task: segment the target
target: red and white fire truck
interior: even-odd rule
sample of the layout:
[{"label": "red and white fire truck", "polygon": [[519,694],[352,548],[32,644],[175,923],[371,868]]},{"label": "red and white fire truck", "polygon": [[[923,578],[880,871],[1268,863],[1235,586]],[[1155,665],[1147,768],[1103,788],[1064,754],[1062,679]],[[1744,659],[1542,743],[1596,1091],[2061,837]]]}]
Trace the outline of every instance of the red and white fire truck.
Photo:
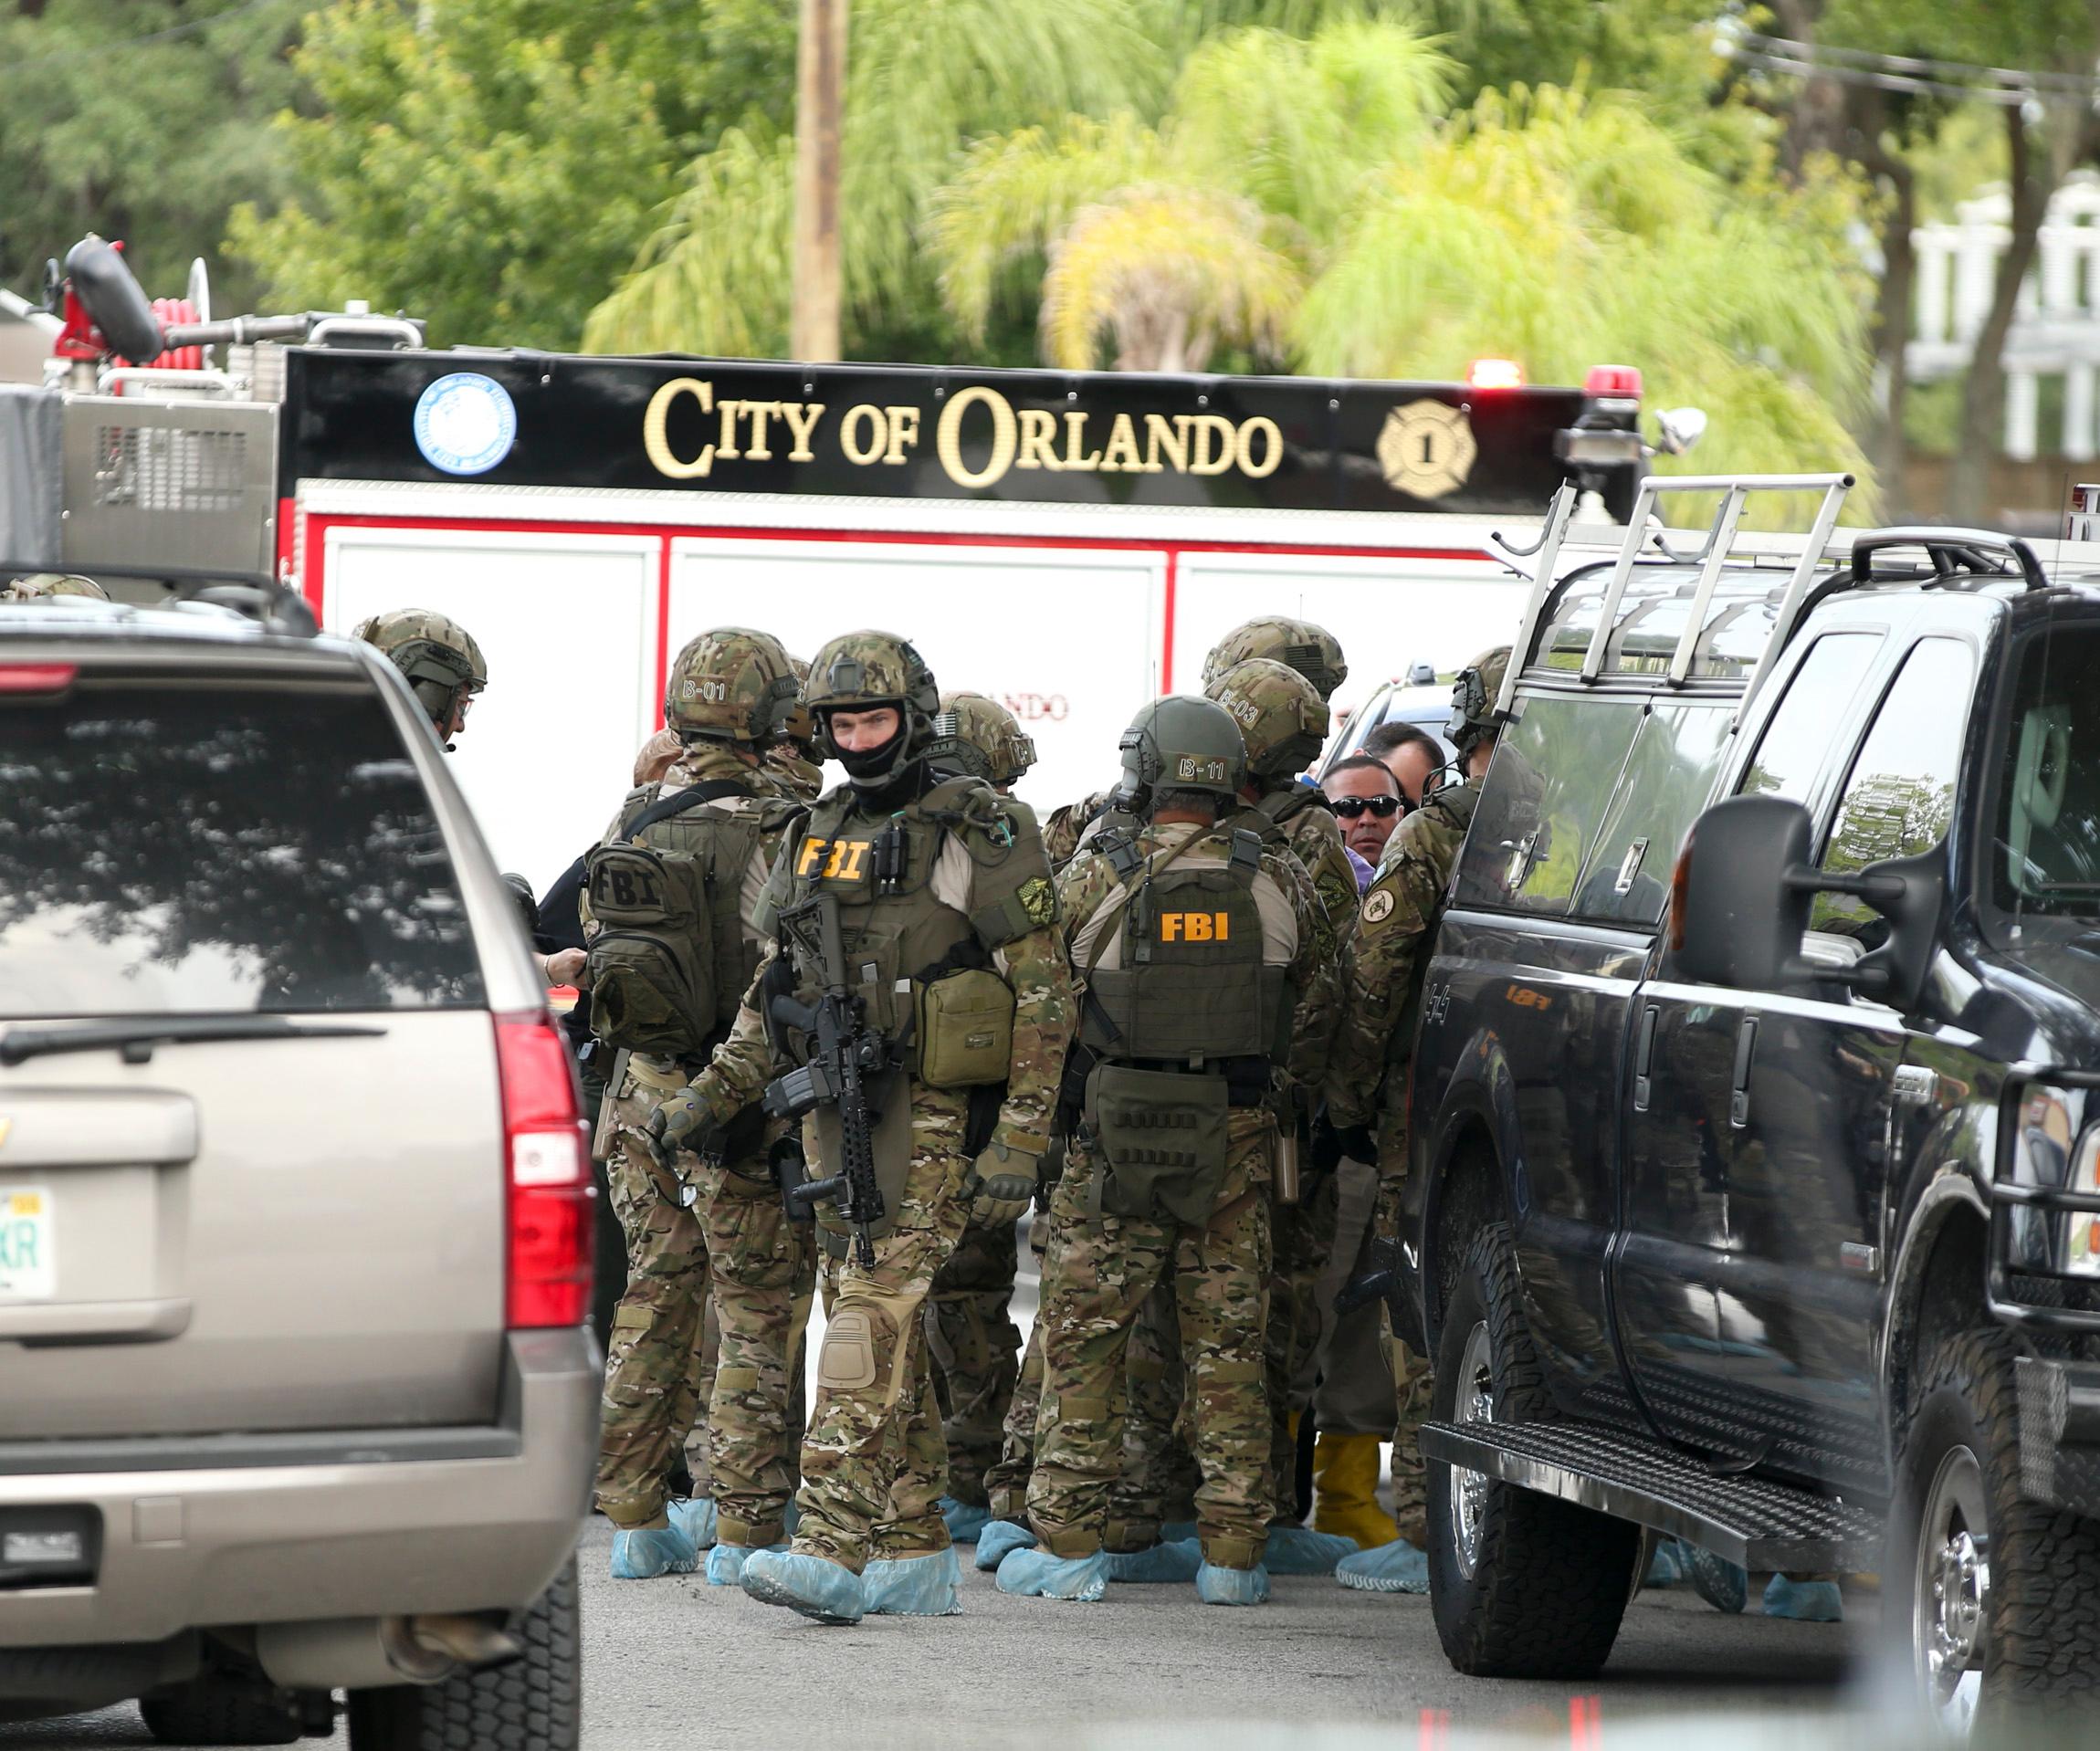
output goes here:
[{"label": "red and white fire truck", "polygon": [[41,529],[0,496],[0,562],[273,573],[302,592],[325,628],[343,633],[373,611],[414,603],[454,614],[482,643],[493,676],[456,759],[499,859],[544,885],[601,829],[623,793],[637,744],[659,724],[667,664],[684,641],[713,624],[761,625],[805,655],[833,633],[873,624],[910,636],[945,687],[978,689],[1009,704],[1041,750],[1022,793],[1045,810],[1113,776],[1118,733],[1144,697],[1199,686],[1202,653],[1231,624],[1267,611],[1317,619],[1339,635],[1354,666],[1335,704],[1345,710],[1419,661],[1447,669],[1513,630],[1526,585],[1496,561],[1491,532],[1528,540],[1556,488],[1573,482],[1600,518],[1626,511],[1644,467],[1636,370],[1601,366],[1580,389],[1525,386],[1514,365],[1486,361],[1465,384],[992,371],[424,349],[416,325],[361,311],[199,324],[163,306],[160,339],[225,345],[131,371],[109,362],[123,347],[75,306],[66,363],[0,443],[44,425],[58,520]]}]

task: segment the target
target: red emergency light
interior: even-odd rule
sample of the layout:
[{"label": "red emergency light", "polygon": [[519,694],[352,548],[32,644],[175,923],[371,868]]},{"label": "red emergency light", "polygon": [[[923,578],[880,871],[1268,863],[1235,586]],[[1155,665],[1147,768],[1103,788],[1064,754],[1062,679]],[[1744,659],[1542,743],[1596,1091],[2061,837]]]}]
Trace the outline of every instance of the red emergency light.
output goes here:
[{"label": "red emergency light", "polygon": [[1523,388],[1525,380],[1521,365],[1517,361],[1502,358],[1487,357],[1475,360],[1469,367],[1466,380],[1469,387],[1478,390],[1495,390]]},{"label": "red emergency light", "polygon": [[1622,365],[1599,365],[1591,368],[1586,374],[1583,384],[1584,394],[1595,398],[1639,400],[1643,393],[1643,377],[1639,368]]}]

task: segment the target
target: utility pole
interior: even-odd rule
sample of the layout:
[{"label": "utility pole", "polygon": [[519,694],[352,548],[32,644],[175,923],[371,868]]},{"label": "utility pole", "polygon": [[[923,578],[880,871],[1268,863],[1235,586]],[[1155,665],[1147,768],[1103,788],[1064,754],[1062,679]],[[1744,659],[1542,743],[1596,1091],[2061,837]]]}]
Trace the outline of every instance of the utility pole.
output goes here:
[{"label": "utility pole", "polygon": [[842,117],[845,76],[848,0],[801,0],[796,131],[796,172],[790,346],[794,359],[814,362],[836,361],[841,355],[841,256],[839,221]]}]

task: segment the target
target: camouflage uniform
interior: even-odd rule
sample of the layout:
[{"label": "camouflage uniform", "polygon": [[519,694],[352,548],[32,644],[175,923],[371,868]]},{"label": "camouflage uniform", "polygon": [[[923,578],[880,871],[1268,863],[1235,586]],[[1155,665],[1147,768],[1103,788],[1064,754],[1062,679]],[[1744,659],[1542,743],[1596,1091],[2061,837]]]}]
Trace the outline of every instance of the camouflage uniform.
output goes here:
[{"label": "camouflage uniform", "polygon": [[449,750],[450,739],[463,728],[466,701],[487,687],[488,668],[478,645],[465,629],[444,613],[420,609],[401,609],[373,615],[355,627],[352,636],[378,647],[403,674]]},{"label": "camouflage uniform", "polygon": [[[884,785],[827,792],[785,847],[768,885],[765,912],[774,917],[814,895],[838,895],[850,959],[886,917],[911,905],[958,938],[980,941],[1016,1000],[1008,1079],[990,1127],[990,1148],[1033,1161],[1045,1154],[1071,1020],[1070,976],[1053,925],[1055,903],[1030,813],[971,779],[935,782],[922,758],[935,708],[930,677],[908,645],[887,634],[835,639],[817,658],[807,699],[823,713],[827,675],[865,674],[853,687],[877,702],[903,697],[907,740]],[[877,1158],[899,1148],[901,1182],[868,1268],[846,1249],[846,1235],[825,1209],[823,1280],[830,1322],[819,1357],[817,1403],[804,1442],[795,1551],[861,1571],[870,1557],[904,1558],[944,1550],[950,1541],[938,1503],[947,1474],[921,1314],[934,1279],[963,1232],[973,1171],[971,1090],[929,1087],[909,1064],[873,1079],[870,1106],[902,1117],[902,1137],[877,1127]],[[769,947],[731,1034],[691,1087],[692,1105],[723,1125],[761,1095],[776,1070],[776,1055],[759,1003],[781,947]],[[908,869],[897,897],[875,892],[871,845],[894,823],[908,844]],[[883,690],[899,663],[907,657],[908,677]],[[829,1109],[819,1108],[804,1133],[819,1133]],[[887,987],[863,999],[881,1009]],[[893,1039],[902,1029],[870,1016]]]},{"label": "camouflage uniform", "polygon": [[[1001,1456],[1003,1431],[1020,1372],[1021,1335],[1009,1315],[1018,1264],[1017,1225],[1011,1222],[987,1226],[971,1220],[934,1281],[926,1309],[926,1332],[946,1450],[950,1497],[977,1508],[989,1505],[988,1476]],[[928,758],[933,765],[982,779],[1004,795],[1036,760],[1035,747],[1008,710],[985,696],[959,691],[943,695]]]},{"label": "camouflage uniform", "polygon": [[[767,1160],[763,1128],[749,1124],[732,1135],[719,1164],[686,1152],[676,1156],[676,1177],[656,1162],[648,1134],[652,1117],[703,1062],[626,1051],[601,1126],[612,1198],[628,1242],[629,1276],[609,1337],[598,1485],[598,1504],[617,1526],[643,1525],[663,1511],[667,1472],[682,1440],[697,1493],[715,1496],[723,1542],[759,1545],[775,1540],[794,1479],[793,1431],[800,1423],[792,1365],[814,1287],[814,1250],[806,1232],[786,1222]],[[727,817],[751,825],[753,843],[736,897],[740,942],[724,949],[724,965],[747,968],[758,956],[757,907],[780,840],[799,817],[756,760],[757,740],[727,732],[759,729],[769,704],[765,690],[787,676],[784,655],[767,635],[727,627],[692,640],[674,663],[666,715],[694,739],[658,782],[630,793],[602,843],[615,844],[625,824],[662,797],[706,784],[727,793],[645,828],[642,838],[654,848],[698,851],[713,821]],[[712,700],[690,697],[696,676],[727,690]],[[598,927],[587,887],[579,906],[591,936]]]},{"label": "camouflage uniform", "polygon": [[[1109,1529],[1112,1496],[1122,1471],[1129,1347],[1139,1311],[1160,1282],[1173,1283],[1181,1361],[1192,1379],[1188,1416],[1203,1480],[1195,1498],[1206,1559],[1221,1568],[1250,1568],[1259,1561],[1270,1520],[1269,1428],[1261,1338],[1269,1263],[1269,1200],[1276,1120],[1267,1106],[1234,1106],[1228,1117],[1225,1172],[1205,1224],[1118,1215],[1101,1210],[1102,1159],[1090,1130],[1074,1138],[1054,1201],[1042,1314],[1044,1374],[1026,1511],[1044,1547],[1057,1557],[1084,1557],[1101,1547]],[[1325,994],[1315,954],[1317,902],[1296,861],[1265,851],[1259,870],[1289,914],[1289,928],[1264,938],[1273,963],[1284,965],[1294,1002],[1292,1038],[1306,1039],[1307,1003]],[[1121,929],[1122,881],[1105,855],[1081,855],[1060,877],[1059,901],[1077,965],[1087,965],[1095,936]],[[1134,845],[1145,856],[1200,840],[1179,858],[1190,869],[1231,853],[1230,830],[1180,824],[1145,828]]]},{"label": "camouflage uniform", "polygon": [[[1395,829],[1360,908],[1357,935],[1347,959],[1343,1012],[1334,1037],[1326,1085],[1328,1118],[1339,1129],[1377,1123],[1379,1187],[1375,1232],[1395,1233],[1409,1159],[1405,1092],[1422,981],[1446,891],[1479,795],[1478,780],[1435,793]],[[1398,1413],[1393,1456],[1394,1515],[1403,1537],[1419,1546],[1423,1538],[1424,1485],[1415,1431],[1428,1410],[1431,1365],[1392,1337],[1391,1349]]]},{"label": "camouflage uniform", "polygon": [[1053,869],[1061,872],[1076,854],[1086,830],[1108,806],[1110,792],[1099,792],[1055,809],[1042,827],[1045,854]]}]

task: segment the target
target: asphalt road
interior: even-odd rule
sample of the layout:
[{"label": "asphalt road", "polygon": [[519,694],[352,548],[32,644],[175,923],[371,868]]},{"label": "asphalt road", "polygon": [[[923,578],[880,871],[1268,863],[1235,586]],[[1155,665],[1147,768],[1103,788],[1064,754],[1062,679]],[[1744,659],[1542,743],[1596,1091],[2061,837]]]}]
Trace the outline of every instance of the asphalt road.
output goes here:
[{"label": "asphalt road", "polygon": [[[967,1571],[963,1616],[940,1620],[869,1620],[853,1629],[824,1629],[691,1577],[616,1585],[606,1577],[610,1530],[594,1520],[582,1540],[586,1645],[585,1745],[593,1751],[684,1751],[701,1746],[890,1745],[938,1747],[1185,1746],[1216,1751],[1286,1744],[1299,1751],[1486,1740],[1569,1744],[1571,1698],[1567,1685],[1464,1680],[1444,1660],[1425,1599],[1352,1594],[1324,1579],[1280,1579],[1268,1607],[1238,1611],[1200,1606],[1191,1587],[1117,1587],[1095,1607],[1005,1598],[984,1575]],[[1723,1619],[1689,1595],[1647,1593],[1635,1601],[1595,1695],[1605,1733],[1685,1750],[1685,1735],[1662,1717],[1699,1716],[1698,1746],[1860,1744],[1847,1653],[1864,1630],[1762,1619]],[[153,1743],[129,1705],[65,1721],[0,1727],[0,1747],[143,1746]]]}]

